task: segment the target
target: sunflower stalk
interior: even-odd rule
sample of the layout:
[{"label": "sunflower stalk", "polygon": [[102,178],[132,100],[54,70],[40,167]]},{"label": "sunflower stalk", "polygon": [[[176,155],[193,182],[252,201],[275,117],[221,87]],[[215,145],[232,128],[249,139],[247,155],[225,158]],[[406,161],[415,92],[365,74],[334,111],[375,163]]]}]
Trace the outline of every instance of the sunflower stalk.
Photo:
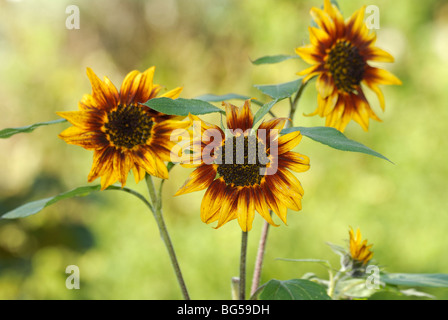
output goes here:
[{"label": "sunflower stalk", "polygon": [[174,247],[171,241],[168,230],[163,217],[162,210],[162,203],[161,194],[162,188],[159,188],[159,194],[157,195],[155,186],[151,175],[146,174],[146,182],[153,209],[153,214],[158,226],[160,233],[162,239],[166,247],[171,260],[172,265],[174,270],[180,287],[185,300],[190,300],[187,288],[183,278],[177,258],[175,252]]},{"label": "sunflower stalk", "polygon": [[[267,240],[268,233],[270,225],[267,221],[265,221],[262,228],[255,264],[252,282],[251,291],[251,296],[255,296],[260,284],[261,275],[262,267]],[[309,81],[301,83],[295,96],[293,100],[289,96],[290,108],[289,119],[292,125],[293,123],[294,115],[297,110],[298,104],[303,93],[305,88]],[[272,214],[271,210],[268,211]]]},{"label": "sunflower stalk", "polygon": [[243,231],[242,234],[241,248],[240,265],[240,269],[239,290],[239,300],[245,300],[246,296],[246,266],[247,254],[247,250],[248,232]]}]

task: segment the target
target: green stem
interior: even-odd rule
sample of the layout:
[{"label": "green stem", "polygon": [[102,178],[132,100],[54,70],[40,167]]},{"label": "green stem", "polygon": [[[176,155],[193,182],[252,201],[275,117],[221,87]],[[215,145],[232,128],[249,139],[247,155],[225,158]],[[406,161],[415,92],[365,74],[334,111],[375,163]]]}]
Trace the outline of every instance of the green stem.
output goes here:
[{"label": "green stem", "polygon": [[142,195],[134,190],[124,187],[112,186],[114,185],[110,186],[105,190],[111,190],[122,191],[133,195],[140,199],[151,211],[152,212],[154,212],[154,209],[150,202]]},{"label": "green stem", "polygon": [[309,81],[306,82],[301,84],[293,101],[290,97],[289,99],[290,103],[290,111],[289,118],[291,122],[292,125],[295,113],[297,110],[298,103],[304,90],[307,85]]},{"label": "green stem", "polygon": [[330,274],[329,285],[327,293],[329,297],[333,299],[334,298],[334,294],[336,286],[340,278],[341,274],[341,273],[339,270],[336,275],[333,278],[332,273]]},{"label": "green stem", "polygon": [[159,229],[161,237],[166,247],[171,260],[172,265],[174,270],[183,295],[185,300],[190,300],[187,288],[184,281],[175,252],[174,248],[169,235],[162,213],[162,208],[161,193],[159,190],[159,196],[157,196],[155,186],[151,175],[147,174],[146,177],[146,182],[153,209],[153,213]]},{"label": "green stem", "polygon": [[239,299],[241,300],[245,300],[246,292],[246,266],[247,250],[247,246],[248,232],[243,231],[242,234],[241,248],[240,263],[240,269],[239,290]]}]

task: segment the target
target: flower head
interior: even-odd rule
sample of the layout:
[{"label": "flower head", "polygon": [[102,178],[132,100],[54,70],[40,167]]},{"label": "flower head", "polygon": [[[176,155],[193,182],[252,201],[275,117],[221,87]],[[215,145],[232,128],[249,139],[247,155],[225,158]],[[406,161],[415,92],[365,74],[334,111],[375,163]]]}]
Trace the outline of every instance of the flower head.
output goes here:
[{"label": "flower head", "polygon": [[261,123],[257,129],[253,128],[254,117],[250,108],[250,100],[246,100],[243,107],[239,108],[231,104],[222,102],[226,109],[226,118],[227,130],[223,131],[220,127],[206,123],[195,116],[191,116],[194,126],[194,138],[192,144],[192,160],[190,166],[196,167],[182,187],[178,191],[176,195],[207,189],[201,203],[201,218],[204,223],[211,223],[217,221],[217,228],[232,220],[237,219],[242,230],[247,231],[251,230],[253,220],[256,211],[267,221],[272,225],[278,226],[273,222],[269,208],[286,224],[287,208],[295,210],[301,210],[301,200],[304,192],[299,180],[289,170],[303,172],[309,169],[309,157],[291,151],[301,140],[301,132],[294,132],[280,136],[280,132],[287,122],[287,118],[277,118]]},{"label": "flower head", "polygon": [[310,13],[318,27],[309,27],[311,44],[297,48],[296,53],[306,62],[313,65],[297,74],[305,76],[303,82],[317,76],[316,86],[318,93],[318,107],[312,115],[318,115],[326,118],[326,126],[334,127],[343,132],[350,121],[354,120],[367,132],[370,119],[381,121],[372,110],[361,85],[364,84],[376,94],[379,100],[381,108],[385,110],[385,103],[384,96],[378,85],[387,84],[402,84],[399,79],[386,70],[370,66],[367,61],[393,62],[394,58],[387,52],[374,46],[377,36],[367,28],[364,22],[365,7],[361,8],[345,21],[337,7],[328,0],[324,0],[323,10],[315,7],[311,9]]},{"label": "flower head", "polygon": [[367,245],[367,240],[362,241],[361,233],[358,227],[356,235],[351,227],[349,231],[350,241],[350,253],[351,259],[359,264],[360,262],[364,266],[368,264],[372,257],[374,253],[369,249],[374,245]]},{"label": "flower head", "polygon": [[[101,176],[101,190],[118,181],[124,186],[126,182],[129,171],[133,171],[136,182],[142,180],[146,173],[162,178],[168,178],[168,171],[163,161],[170,161],[170,151],[174,143],[170,141],[170,132],[176,128],[185,128],[190,125],[190,121],[181,121],[176,117],[163,114],[142,105],[147,101],[157,96],[162,87],[153,83],[155,67],[151,67],[144,72],[132,71],[125,77],[119,92],[106,76],[102,82],[89,67],[87,73],[92,86],[92,94],[85,94],[78,105],[79,111],[60,112],[56,114],[66,119],[73,125],[59,134],[59,137],[68,143],[80,146],[88,150],[94,151],[92,168],[88,176],[89,183]],[[164,97],[177,98],[183,89],[179,87],[160,95]]]}]

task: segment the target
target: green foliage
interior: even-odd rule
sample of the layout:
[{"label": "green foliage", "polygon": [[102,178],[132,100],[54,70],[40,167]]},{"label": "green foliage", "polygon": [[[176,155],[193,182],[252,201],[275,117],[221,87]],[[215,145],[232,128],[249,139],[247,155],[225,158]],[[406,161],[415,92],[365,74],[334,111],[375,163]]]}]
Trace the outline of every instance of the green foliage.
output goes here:
[{"label": "green foliage", "polygon": [[[245,100],[250,99],[252,98],[251,97],[243,95],[232,93],[228,93],[230,94],[221,95],[207,94],[195,97],[194,99],[206,101],[211,102],[218,102],[235,99],[240,100]],[[252,99],[252,103],[262,106],[264,104],[256,99]]]},{"label": "green foliage", "polygon": [[299,90],[302,83],[302,79],[299,79],[288,82],[279,84],[269,85],[253,85],[258,89],[265,94],[269,96],[273,99],[277,99],[279,101],[283,99],[291,97],[295,93]]},{"label": "green foliage", "polygon": [[272,64],[278,63],[280,62],[291,59],[296,59],[300,57],[298,56],[289,55],[279,54],[281,55],[265,56],[264,56],[252,61],[253,65]]},{"label": "green foliage", "polygon": [[0,139],[3,139],[8,138],[16,134],[21,133],[29,133],[33,131],[37,128],[41,126],[45,126],[55,124],[62,123],[68,121],[65,119],[56,119],[58,120],[54,120],[45,122],[36,123],[28,126],[19,127],[15,128],[7,128],[0,130]]},{"label": "green foliage", "polygon": [[327,127],[292,127],[281,130],[283,134],[285,134],[296,131],[300,131],[302,135],[303,135],[313,140],[339,150],[363,153],[381,158],[388,161],[392,163],[388,158],[356,141],[349,139],[342,133],[335,128]]},{"label": "green foliage", "polygon": [[47,198],[34,201],[27,203],[19,207],[0,216],[2,220],[3,219],[14,219],[27,217],[35,214],[41,211],[46,207],[51,205],[61,200],[81,196],[86,196],[92,192],[100,190],[101,186],[96,185],[94,186],[89,186],[79,187],[52,197]]},{"label": "green foliage", "polygon": [[[0,219],[11,219],[24,218],[35,214],[40,212],[45,208],[62,200],[71,198],[75,197],[79,197],[86,196],[93,192],[100,191],[101,187],[100,185],[94,185],[92,186],[86,186],[78,187],[66,192],[47,198],[29,202],[10,211],[0,215]],[[134,195],[141,199],[152,210],[151,204],[147,202],[147,200],[137,192],[131,189],[127,188],[122,188],[118,186],[110,186],[105,190],[117,190],[126,192]],[[175,165],[169,162],[168,166],[168,170],[172,170],[170,169]]]},{"label": "green foliage", "polygon": [[384,283],[394,285],[408,286],[419,287],[448,287],[448,274],[428,274],[421,273],[417,274],[407,273],[381,273],[381,279]]},{"label": "green foliage", "polygon": [[275,99],[263,105],[256,113],[254,117],[254,124],[255,124],[259,121],[266,115],[269,113],[272,108],[278,101],[279,100]]},{"label": "green foliage", "polygon": [[203,100],[195,99],[185,99],[181,98],[173,99],[163,97],[151,99],[143,104],[152,109],[165,114],[170,115],[186,116],[190,113],[194,115],[199,115],[211,113],[218,112],[224,113],[224,111],[209,103]]},{"label": "green foliage", "polygon": [[327,294],[324,287],[314,282],[308,280],[300,279],[293,279],[284,281],[273,279],[266,283],[264,288],[259,297],[260,300],[330,300],[330,298]]}]

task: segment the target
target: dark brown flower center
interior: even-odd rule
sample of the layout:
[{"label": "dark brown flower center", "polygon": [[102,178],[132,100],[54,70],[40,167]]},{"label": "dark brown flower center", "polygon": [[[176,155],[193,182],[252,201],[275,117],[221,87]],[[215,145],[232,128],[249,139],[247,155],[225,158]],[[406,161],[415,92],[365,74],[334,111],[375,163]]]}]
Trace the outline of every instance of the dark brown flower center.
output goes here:
[{"label": "dark brown flower center", "polygon": [[127,106],[119,105],[116,110],[112,111],[107,115],[108,120],[105,124],[105,131],[112,143],[116,146],[130,149],[138,145],[145,144],[151,135],[151,129],[153,125],[152,119],[145,111],[144,107],[141,107],[134,105]]},{"label": "dark brown flower center", "polygon": [[347,92],[353,92],[360,83],[363,78],[366,64],[357,47],[353,46],[349,41],[338,41],[331,49],[328,55],[328,59],[326,64],[332,76],[337,89]]},{"label": "dark brown flower center", "polygon": [[[242,136],[236,137],[235,136],[226,139],[224,145],[217,151],[218,167],[217,171],[227,184],[232,184],[236,186],[251,186],[256,184],[260,184],[263,176],[261,172],[268,162],[267,155],[265,151],[265,146],[258,140],[256,136]],[[227,146],[233,146],[230,148]]]}]

